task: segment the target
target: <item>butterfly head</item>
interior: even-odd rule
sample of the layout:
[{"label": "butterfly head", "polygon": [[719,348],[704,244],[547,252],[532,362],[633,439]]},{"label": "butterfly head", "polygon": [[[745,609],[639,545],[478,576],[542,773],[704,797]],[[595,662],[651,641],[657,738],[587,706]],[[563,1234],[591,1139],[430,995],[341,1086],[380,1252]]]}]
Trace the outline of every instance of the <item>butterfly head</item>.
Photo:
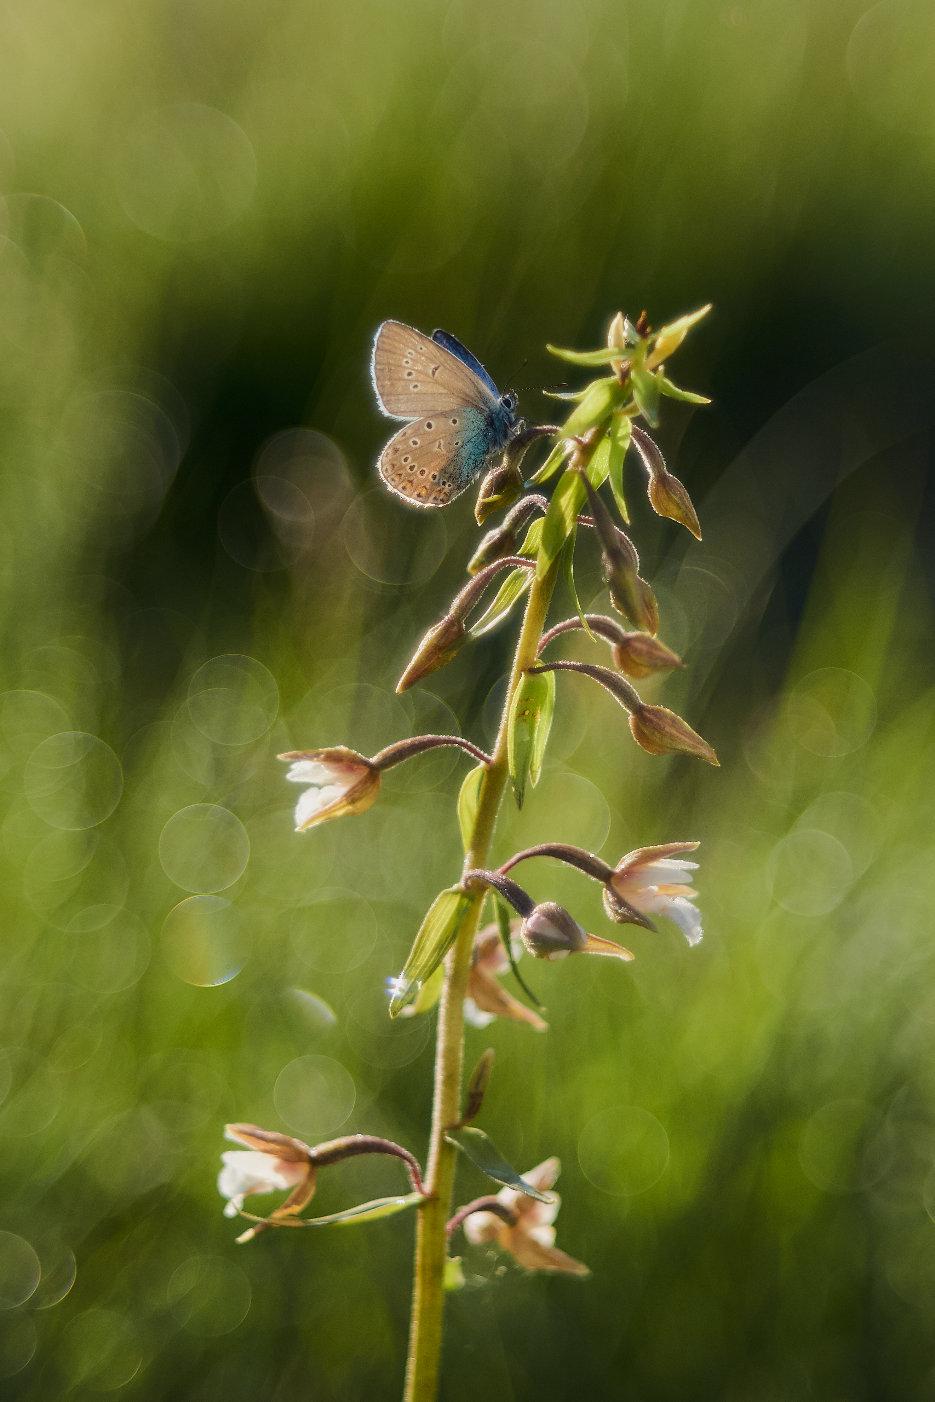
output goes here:
[{"label": "butterfly head", "polygon": [[509,391],[501,395],[500,400],[502,407],[512,414],[515,410],[518,402],[517,395],[511,391]]}]

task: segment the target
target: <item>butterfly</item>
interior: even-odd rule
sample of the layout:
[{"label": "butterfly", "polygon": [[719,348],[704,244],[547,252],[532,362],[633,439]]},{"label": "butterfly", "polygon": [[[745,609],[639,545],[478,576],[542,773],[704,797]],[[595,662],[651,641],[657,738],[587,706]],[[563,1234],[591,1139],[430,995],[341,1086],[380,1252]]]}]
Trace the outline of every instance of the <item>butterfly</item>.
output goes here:
[{"label": "butterfly", "polygon": [[392,319],[379,326],[373,342],[371,374],[378,405],[387,416],[409,421],[386,444],[377,462],[379,473],[391,491],[420,507],[443,507],[460,495],[501,452],[523,425],[515,416],[516,398],[512,393],[501,394],[483,366],[452,334],[436,329],[431,337]]}]

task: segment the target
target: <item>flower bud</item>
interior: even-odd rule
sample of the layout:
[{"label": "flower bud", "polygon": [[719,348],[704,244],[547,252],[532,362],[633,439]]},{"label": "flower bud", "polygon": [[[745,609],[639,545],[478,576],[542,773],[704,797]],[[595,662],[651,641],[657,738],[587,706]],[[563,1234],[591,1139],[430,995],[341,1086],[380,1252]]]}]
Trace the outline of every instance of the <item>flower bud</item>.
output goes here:
[{"label": "flower bud", "polygon": [[426,632],[396,686],[397,693],[402,693],[426,676],[446,665],[458,652],[466,639],[467,633],[463,618],[449,614]]},{"label": "flower bud", "polygon": [[482,525],[489,516],[515,502],[523,490],[523,480],[518,461],[505,457],[487,473],[480,487],[475,509],[475,515],[478,525]]},{"label": "flower bud", "polygon": [[564,958],[570,953],[582,951],[586,947],[588,936],[565,908],[554,902],[543,902],[536,905],[524,919],[520,928],[520,938],[528,951],[533,957],[552,960]]},{"label": "flower bud", "polygon": [[714,766],[720,765],[714,749],[681,718],[666,707],[642,703],[630,713],[629,724],[634,738],[641,747],[649,753],[658,755],[682,753],[697,757]]},{"label": "flower bud", "polygon": [[614,539],[604,544],[604,572],[612,605],[639,628],[650,634],[656,634],[659,624],[659,611],[653,589],[638,573],[639,561],[635,548],[624,532],[615,529]]},{"label": "flower bud", "polygon": [[657,514],[685,526],[699,542],[702,538],[699,520],[688,491],[680,480],[665,469],[650,476],[647,489],[650,503]]},{"label": "flower bud", "polygon": [[373,762],[355,751],[343,746],[315,750],[287,752],[279,755],[279,759],[291,763],[286,780],[306,786],[298,801],[295,811],[295,826],[297,831],[304,831],[332,818],[364,812],[376,801],[380,785],[380,772]]},{"label": "flower bud", "polygon": [[657,639],[646,632],[621,633],[619,640],[612,645],[612,655],[615,666],[629,677],[643,678],[657,671],[678,668],[684,665],[678,655]]},{"label": "flower bud", "polygon": [[507,519],[502,525],[487,532],[478,545],[467,566],[468,573],[473,575],[486,566],[496,560],[515,553],[519,542],[518,532]]}]

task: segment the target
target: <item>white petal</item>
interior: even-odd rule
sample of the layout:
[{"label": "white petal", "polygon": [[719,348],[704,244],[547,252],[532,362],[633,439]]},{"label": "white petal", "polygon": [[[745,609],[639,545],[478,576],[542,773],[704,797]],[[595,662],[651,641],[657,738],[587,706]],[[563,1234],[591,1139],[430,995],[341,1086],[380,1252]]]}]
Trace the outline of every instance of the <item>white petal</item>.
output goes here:
[{"label": "white petal", "polygon": [[678,925],[690,946],[694,946],[700,942],[703,934],[701,913],[697,908],[687,897],[670,897],[664,909],[664,914]]},{"label": "white petal", "polygon": [[636,870],[632,878],[641,886],[652,886],[660,884],[680,884],[684,872],[698,869],[699,863],[680,859],[660,859]]},{"label": "white petal", "polygon": [[242,1204],[243,1198],[251,1194],[285,1190],[292,1187],[304,1174],[306,1169],[304,1164],[289,1165],[259,1151],[248,1150],[224,1151],[221,1156],[223,1166],[218,1177],[218,1191],[237,1208]]},{"label": "white petal", "polygon": [[465,998],[463,1005],[463,1014],[466,1021],[475,1028],[484,1028],[494,1021],[495,1015],[479,1008],[472,998]]},{"label": "white petal", "polygon": [[525,1228],[525,1234],[543,1246],[550,1248],[554,1246],[556,1234],[556,1228],[550,1224],[540,1223]]},{"label": "white petal", "polygon": [[297,829],[303,827],[322,811],[341,798],[345,790],[336,784],[320,788],[311,787],[305,790],[298,800],[295,811],[295,825]]},{"label": "white petal", "polygon": [[488,1243],[495,1240],[504,1225],[499,1218],[492,1213],[480,1211],[470,1214],[463,1223],[463,1229],[465,1237],[471,1244],[478,1245]]},{"label": "white petal", "polygon": [[328,783],[331,777],[331,773],[327,766],[316,760],[301,760],[292,763],[286,775],[287,781],[308,785],[320,785]]}]

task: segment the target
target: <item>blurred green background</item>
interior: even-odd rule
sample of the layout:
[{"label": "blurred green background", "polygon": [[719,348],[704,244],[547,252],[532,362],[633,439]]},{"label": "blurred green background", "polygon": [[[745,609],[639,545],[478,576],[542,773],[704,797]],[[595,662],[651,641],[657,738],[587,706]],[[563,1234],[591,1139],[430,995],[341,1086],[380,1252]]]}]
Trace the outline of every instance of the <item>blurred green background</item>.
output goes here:
[{"label": "blurred green background", "polygon": [[[431,1018],[388,1024],[383,993],[428,902],[461,863],[452,803],[465,762],[447,753],[395,771],[369,814],[297,838],[277,750],[344,742],[368,752],[404,734],[450,728],[489,741],[509,653],[509,627],[402,699],[392,689],[415,640],[457,587],[476,535],[468,497],[443,514],[412,514],[377,490],[372,463],[391,426],[376,413],[367,377],[370,335],[386,315],[465,338],[532,418],[552,414],[536,391],[562,375],[543,343],[595,344],[618,307],[662,321],[711,299],[717,310],[680,354],[675,378],[715,397],[711,410],[671,406],[661,438],[703,517],[704,544],[650,514],[632,469],[634,531],[685,673],[643,689],[686,715],[720,750],[721,771],[638,752],[612,700],[565,677],[546,773],[522,816],[506,815],[498,845],[565,837],[610,857],[655,840],[700,838],[705,944],[689,952],[673,928],[631,934],[638,961],[526,967],[552,1023],[547,1037],[510,1024],[470,1033],[468,1057],[493,1044],[498,1063],[482,1121],[519,1168],[562,1156],[560,1244],[594,1268],[591,1281],[526,1277],[478,1249],[463,1252],[469,1285],[450,1300],[444,1397],[847,1402],[931,1397],[935,1386],[935,949],[932,937],[931,501],[926,499],[935,372],[930,356],[935,202],[935,12],[926,0],[724,0],[317,3],[313,0],[9,0],[0,13],[0,413],[3,669],[0,715],[2,994],[0,1081],[0,1375],[9,1398],[390,1399],[398,1396],[405,1345],[412,1218],[330,1233],[279,1233],[238,1249],[214,1186],[224,1120],[249,1120],[314,1139],[354,1130],[388,1133],[423,1153],[431,1072]],[[323,1175],[317,1211],[403,1187],[396,1165],[359,1161]],[[605,930],[591,884],[543,865],[527,868],[530,887]],[[484,1187],[465,1166],[461,1200]]]}]

